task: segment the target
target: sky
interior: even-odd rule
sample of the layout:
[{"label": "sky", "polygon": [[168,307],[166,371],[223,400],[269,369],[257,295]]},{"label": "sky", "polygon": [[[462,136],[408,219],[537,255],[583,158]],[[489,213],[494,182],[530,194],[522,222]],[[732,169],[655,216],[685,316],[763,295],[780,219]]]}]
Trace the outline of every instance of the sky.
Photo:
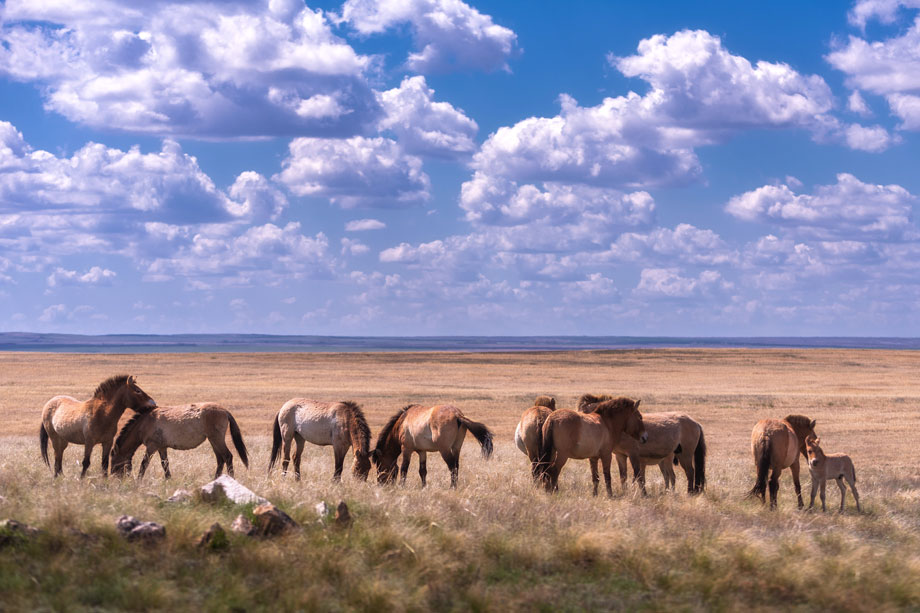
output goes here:
[{"label": "sky", "polygon": [[463,2],[459,0],[234,1],[7,0],[0,5],[0,331],[88,333],[252,333],[370,335],[920,336],[920,231],[915,220],[920,181],[920,0],[858,0],[852,3],[626,2]]}]

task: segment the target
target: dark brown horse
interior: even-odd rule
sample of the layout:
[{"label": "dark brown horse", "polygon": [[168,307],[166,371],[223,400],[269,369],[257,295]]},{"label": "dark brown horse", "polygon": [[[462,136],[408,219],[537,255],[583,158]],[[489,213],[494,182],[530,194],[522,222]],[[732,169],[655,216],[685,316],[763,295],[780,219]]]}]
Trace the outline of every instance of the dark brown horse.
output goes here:
[{"label": "dark brown horse", "polygon": [[119,419],[127,408],[139,413],[147,412],[156,407],[156,402],[138,386],[133,376],[119,375],[105,380],[96,389],[92,398],[81,402],[69,396],[57,396],[49,400],[43,408],[39,435],[41,454],[45,463],[50,466],[47,447],[50,439],[55,454],[54,477],[62,473],[63,452],[70,443],[84,445],[84,455],[81,478],[85,476],[90,464],[92,449],[97,443],[102,445],[102,471],[104,476],[108,475],[109,458]]},{"label": "dark brown horse", "polygon": [[490,459],[493,449],[493,434],[484,424],[470,420],[456,407],[449,405],[437,405],[430,407],[419,405],[408,405],[391,417],[380,432],[371,458],[378,469],[378,483],[389,483],[395,481],[398,459],[401,453],[400,482],[405,484],[412,453],[419,453],[419,475],[424,488],[426,484],[427,468],[427,452],[439,452],[450,470],[451,476],[451,488],[457,488],[460,452],[467,431],[471,432],[481,445],[483,458]]},{"label": "dark brown horse", "polygon": [[199,403],[181,406],[159,407],[148,413],[137,414],[123,426],[112,449],[112,474],[131,472],[131,458],[141,444],[145,445],[145,452],[137,478],[143,477],[153,454],[158,452],[166,479],[171,477],[166,449],[188,450],[196,448],[206,440],[210,442],[217,460],[216,478],[222,473],[225,464],[228,475],[233,476],[233,457],[226,443],[226,436],[228,429],[241,460],[248,469],[248,455],[240,430],[232,414],[226,409],[215,403]]},{"label": "dark brown horse", "polygon": [[542,440],[542,427],[546,419],[556,408],[555,399],[549,396],[538,396],[534,401],[534,405],[523,413],[515,431],[514,438],[516,446],[530,459],[533,478],[535,482],[539,480],[541,472],[539,461],[540,444]]},{"label": "dark brown horse", "polygon": [[295,477],[298,481],[301,476],[301,460],[305,441],[320,446],[332,445],[334,454],[334,481],[340,480],[346,454],[350,447],[354,449],[354,477],[366,481],[370,468],[370,430],[362,410],[356,403],[350,401],[336,402],[322,402],[296,397],[283,405],[273,422],[273,443],[269,465],[270,472],[283,448],[282,472],[287,474],[292,439],[296,444],[294,463]]},{"label": "dark brown horse", "polygon": [[591,459],[592,477],[595,495],[597,495],[599,480],[597,466],[598,460],[603,466],[604,476],[608,496],[612,497],[610,469],[613,447],[624,432],[644,444],[648,437],[639,408],[640,401],[622,397],[593,404],[588,408],[590,412],[585,413],[562,409],[553,412],[546,420],[543,426],[541,448],[539,461],[544,470],[543,477],[547,491],[558,490],[558,476],[568,459]]},{"label": "dark brown horse", "polygon": [[801,491],[799,453],[807,460],[806,439],[809,435],[815,436],[814,428],[817,421],[801,415],[788,415],[783,420],[773,419],[765,419],[758,422],[752,430],[751,443],[753,457],[757,473],[756,482],[748,496],[759,496],[764,504],[766,500],[767,474],[772,469],[769,484],[771,510],[776,508],[780,474],[787,466],[791,471],[799,508],[804,506]]}]

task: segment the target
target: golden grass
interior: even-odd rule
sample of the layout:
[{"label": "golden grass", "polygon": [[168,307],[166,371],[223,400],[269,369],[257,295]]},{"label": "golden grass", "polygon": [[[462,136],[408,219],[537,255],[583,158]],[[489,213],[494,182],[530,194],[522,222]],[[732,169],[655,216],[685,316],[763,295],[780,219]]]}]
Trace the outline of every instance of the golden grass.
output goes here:
[{"label": "golden grass", "polygon": [[[149,356],[0,354],[0,497],[0,518],[13,517],[47,530],[41,538],[0,549],[0,609],[262,609],[351,610],[641,609],[658,610],[717,608],[878,610],[920,607],[920,472],[914,459],[920,419],[920,355],[910,352],[803,350],[658,350],[650,351],[501,354],[162,354]],[[268,542],[233,536],[227,552],[196,550],[196,538],[215,520],[227,527],[239,509],[162,502],[177,487],[193,488],[213,477],[214,459],[209,447],[170,454],[174,479],[166,484],[155,460],[143,482],[99,479],[98,450],[86,482],[77,481],[80,448],[66,451],[65,478],[53,482],[38,453],[36,435],[42,403],[59,392],[85,399],[100,380],[119,371],[137,374],[140,385],[162,405],[208,400],[224,403],[239,419],[254,464],[249,472],[238,466],[237,478],[307,525],[301,533]],[[559,495],[551,496],[532,488],[527,460],[510,442],[515,423],[534,396],[547,392],[568,408],[583,391],[622,393],[643,399],[643,411],[684,410],[704,424],[709,448],[707,493],[688,498],[680,469],[677,494],[663,494],[658,470],[649,470],[650,498],[627,495],[593,500],[586,462],[569,462],[561,476]],[[409,402],[451,401],[498,433],[495,457],[486,463],[470,436],[461,461],[459,490],[448,491],[449,473],[438,457],[429,458],[429,490],[420,490],[414,461],[407,487],[388,488],[353,481],[348,467],[340,485],[331,483],[331,449],[308,446],[301,483],[266,473],[271,419],[284,401],[295,396],[356,400],[365,407],[374,435],[391,412]],[[754,482],[748,435],[755,420],[795,412],[816,418],[825,449],[853,456],[865,513],[857,515],[851,496],[846,515],[797,512],[788,474],[781,480],[779,512],[772,513],[742,497]],[[114,533],[114,519],[123,512],[166,524],[168,541],[152,547],[123,543]],[[333,531],[316,523],[313,505],[346,499],[356,520],[351,531]],[[828,488],[828,507],[836,506],[837,490]]]}]

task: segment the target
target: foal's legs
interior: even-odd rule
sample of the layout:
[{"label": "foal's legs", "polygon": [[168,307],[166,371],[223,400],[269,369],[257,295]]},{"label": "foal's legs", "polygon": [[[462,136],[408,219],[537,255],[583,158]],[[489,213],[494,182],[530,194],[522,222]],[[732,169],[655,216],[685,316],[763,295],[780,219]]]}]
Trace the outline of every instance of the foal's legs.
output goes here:
[{"label": "foal's legs", "polygon": [[819,485],[818,484],[818,478],[812,473],[811,486],[810,499],[810,503],[808,507],[809,510],[813,508]]},{"label": "foal's legs", "polygon": [[857,511],[861,512],[860,502],[859,501],[859,496],[855,484],[855,475],[851,480],[851,476],[845,476],[847,481],[856,501]]},{"label": "foal's legs", "polygon": [[798,499],[798,509],[804,508],[804,504],[801,491],[800,476],[800,464],[798,454],[795,461],[790,467],[792,474],[795,491]]},{"label": "foal's legs", "polygon": [[423,451],[418,451],[419,461],[419,474],[422,484],[422,488],[425,488],[427,484],[426,482],[427,472],[427,453]]},{"label": "foal's legs", "polygon": [[591,470],[591,477],[593,485],[593,496],[597,497],[598,493],[599,483],[600,479],[599,474],[599,458],[590,458],[589,462]]},{"label": "foal's legs", "polygon": [[[301,478],[301,460],[305,444],[305,440],[299,433],[295,431],[292,437],[296,446],[294,460],[294,464],[295,480],[299,481]],[[289,451],[289,442],[287,448]],[[287,457],[287,450],[286,452],[285,451]]]},{"label": "foal's legs", "polygon": [[822,479],[820,483],[820,496],[822,504],[822,512],[826,511],[826,479]]},{"label": "foal's legs", "polygon": [[839,512],[843,513],[845,506],[846,488],[843,483],[843,477],[837,477],[836,482],[841,493],[841,499]]}]

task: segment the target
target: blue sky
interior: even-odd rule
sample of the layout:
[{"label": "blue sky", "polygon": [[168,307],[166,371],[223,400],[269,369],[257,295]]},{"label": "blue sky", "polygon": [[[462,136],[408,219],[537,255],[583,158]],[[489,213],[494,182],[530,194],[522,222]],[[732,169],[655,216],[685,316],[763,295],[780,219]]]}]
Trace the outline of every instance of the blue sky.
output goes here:
[{"label": "blue sky", "polygon": [[9,0],[0,5],[0,330],[94,333],[252,332],[350,335],[513,334],[917,336],[920,332],[920,236],[914,215],[920,188],[920,0],[859,0],[855,3],[517,2],[438,0],[220,2]]}]

